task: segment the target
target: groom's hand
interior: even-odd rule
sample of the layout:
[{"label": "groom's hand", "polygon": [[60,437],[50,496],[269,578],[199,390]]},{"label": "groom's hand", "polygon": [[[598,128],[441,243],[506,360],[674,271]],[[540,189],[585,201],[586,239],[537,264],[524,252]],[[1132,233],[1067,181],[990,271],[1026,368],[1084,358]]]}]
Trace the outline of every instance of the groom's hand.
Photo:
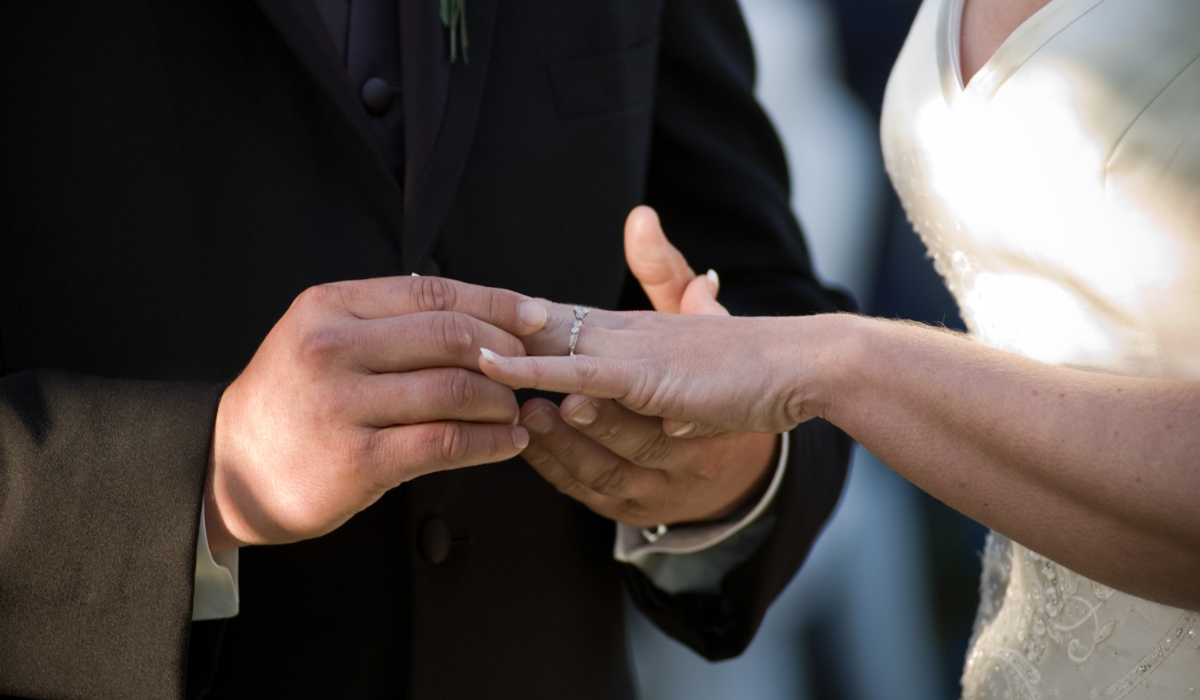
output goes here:
[{"label": "groom's hand", "polygon": [[318,536],[334,529],[397,485],[425,473],[498,461],[516,456],[528,443],[527,431],[515,425],[519,408],[511,390],[478,373],[479,347],[504,347],[509,353],[525,354],[517,337],[538,330],[545,322],[545,307],[516,293],[428,277],[398,277],[321,285],[302,293],[268,335],[242,374],[225,390],[219,405],[205,496],[207,534],[213,551],[246,544],[282,543]]},{"label": "groom's hand", "polygon": [[[614,401],[569,394],[560,407],[542,399],[533,399],[521,407],[521,423],[530,430],[531,443],[521,455],[553,485],[606,517],[639,527],[724,518],[758,495],[771,474],[777,436],[757,433],[717,433],[699,425],[696,431],[710,436],[682,439],[665,435],[661,419],[637,415]],[[667,241],[654,210],[640,206],[632,211],[624,228],[627,262],[658,312],[728,314],[707,295],[687,292],[696,289],[696,276],[680,252]],[[706,281],[715,298],[716,279]]]}]

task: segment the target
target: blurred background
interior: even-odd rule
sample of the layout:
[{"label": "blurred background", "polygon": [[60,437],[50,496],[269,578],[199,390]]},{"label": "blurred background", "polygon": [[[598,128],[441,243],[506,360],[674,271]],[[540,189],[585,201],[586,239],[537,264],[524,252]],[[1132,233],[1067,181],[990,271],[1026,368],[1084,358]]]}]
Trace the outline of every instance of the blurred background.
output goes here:
[{"label": "blurred background", "polygon": [[[712,665],[664,635],[628,606],[632,653],[643,700],[952,700],[959,697],[959,678],[978,598],[979,555],[986,530],[917,490],[857,445],[841,505],[798,576],[776,601],[750,649],[740,658]],[[954,303],[925,256],[925,248],[909,226],[884,173],[878,139],[878,121],[886,79],[918,7],[920,0],[740,0],[755,47],[759,73],[757,90],[785,145],[791,170],[793,208],[802,222],[817,271],[825,281],[852,290],[865,313],[963,328]]]}]

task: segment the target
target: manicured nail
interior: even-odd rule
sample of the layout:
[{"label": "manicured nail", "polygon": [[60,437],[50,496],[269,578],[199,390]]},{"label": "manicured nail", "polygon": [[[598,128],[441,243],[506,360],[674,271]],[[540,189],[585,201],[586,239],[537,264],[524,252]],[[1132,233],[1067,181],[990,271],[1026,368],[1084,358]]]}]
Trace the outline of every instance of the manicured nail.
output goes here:
[{"label": "manicured nail", "polygon": [[575,425],[583,427],[588,426],[594,423],[598,416],[598,411],[596,405],[590,401],[585,401],[573,410],[566,416],[566,420]]},{"label": "manicured nail", "polygon": [[522,420],[522,425],[536,433],[541,434],[548,434],[553,428],[554,422],[547,408],[539,408],[528,415]]},{"label": "manicured nail", "polygon": [[524,428],[518,427],[513,427],[511,430],[513,444],[517,449],[522,450],[528,445],[530,440],[528,432]]},{"label": "manicured nail", "polygon": [[719,277],[716,271],[712,269],[708,269],[706,276],[710,284],[710,290],[714,298],[716,297],[719,291],[720,285]]},{"label": "manicured nail", "polygon": [[526,300],[519,303],[518,314],[520,321],[526,326],[536,330],[543,327],[547,319],[547,312],[545,307],[542,303],[532,300]]},{"label": "manicured nail", "polygon": [[508,360],[505,358],[486,348],[481,348],[480,352],[482,358],[498,366],[503,366],[507,364]]},{"label": "manicured nail", "polygon": [[695,432],[697,428],[697,422],[688,422],[678,426],[672,431],[667,434],[673,437],[685,437]]}]

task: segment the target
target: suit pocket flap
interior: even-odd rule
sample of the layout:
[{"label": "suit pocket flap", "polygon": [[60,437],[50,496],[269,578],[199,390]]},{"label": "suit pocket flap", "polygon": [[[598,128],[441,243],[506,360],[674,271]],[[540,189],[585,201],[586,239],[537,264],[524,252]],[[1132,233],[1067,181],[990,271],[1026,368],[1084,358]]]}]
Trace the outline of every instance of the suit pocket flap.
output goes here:
[{"label": "suit pocket flap", "polygon": [[550,63],[549,70],[557,111],[560,117],[574,117],[598,114],[630,107],[649,98],[653,92],[658,46],[658,40],[654,39],[637,46],[617,52],[566,59],[556,59]]}]

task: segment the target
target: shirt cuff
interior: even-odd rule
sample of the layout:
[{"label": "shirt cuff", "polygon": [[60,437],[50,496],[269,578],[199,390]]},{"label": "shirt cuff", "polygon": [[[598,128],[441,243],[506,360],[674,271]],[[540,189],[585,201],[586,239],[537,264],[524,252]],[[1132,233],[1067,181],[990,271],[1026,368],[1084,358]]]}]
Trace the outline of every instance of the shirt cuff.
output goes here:
[{"label": "shirt cuff", "polygon": [[766,491],[754,507],[729,521],[717,523],[675,526],[651,543],[640,528],[618,523],[614,553],[614,559],[637,566],[658,588],[670,594],[687,592],[718,593],[721,581],[727,573],[751,556],[773,531],[775,519],[771,507],[785,473],[789,451],[789,435],[785,432],[781,437],[779,458],[774,475]]},{"label": "shirt cuff", "polygon": [[239,612],[238,574],[239,550],[235,548],[214,554],[211,553],[207,542],[204,507],[202,506],[196,549],[196,561],[192,621],[214,620],[235,617]]}]

